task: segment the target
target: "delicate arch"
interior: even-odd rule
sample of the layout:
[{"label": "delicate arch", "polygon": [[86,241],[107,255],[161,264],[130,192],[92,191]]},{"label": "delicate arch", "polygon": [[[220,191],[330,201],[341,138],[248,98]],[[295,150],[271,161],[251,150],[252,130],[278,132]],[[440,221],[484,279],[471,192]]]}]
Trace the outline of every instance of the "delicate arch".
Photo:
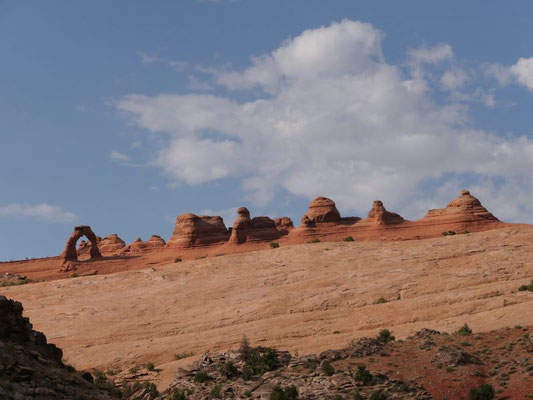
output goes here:
[{"label": "delicate arch", "polygon": [[84,236],[91,242],[92,246],[90,246],[90,258],[102,257],[100,252],[98,248],[97,237],[89,226],[75,226],[73,231],[66,244],[63,252],[61,256],[66,261],[76,261],[78,258],[77,253],[76,246],[77,240]]}]

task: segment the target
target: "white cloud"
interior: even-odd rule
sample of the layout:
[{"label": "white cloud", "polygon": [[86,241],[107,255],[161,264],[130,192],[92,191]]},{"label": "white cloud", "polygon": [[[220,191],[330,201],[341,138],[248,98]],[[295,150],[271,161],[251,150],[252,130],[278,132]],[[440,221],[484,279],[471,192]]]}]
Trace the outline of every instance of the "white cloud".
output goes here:
[{"label": "white cloud", "polygon": [[25,217],[32,218],[43,221],[58,222],[72,222],[78,217],[72,212],[63,211],[60,207],[43,203],[34,205],[26,204],[18,204],[14,204],[0,205],[0,216],[9,217]]},{"label": "white cloud", "polygon": [[444,89],[454,92],[462,88],[469,80],[469,74],[465,70],[456,68],[457,69],[452,69],[444,72],[440,80],[441,83]]},{"label": "white cloud", "polygon": [[126,162],[130,161],[130,157],[127,155],[123,153],[116,151],[114,151],[110,153],[109,158],[114,161],[125,162]]},{"label": "white cloud", "polygon": [[408,50],[408,54],[412,60],[416,63],[438,64],[439,63],[446,60],[452,59],[454,56],[452,46],[446,43],[442,43],[429,48],[427,47],[421,47]]},{"label": "white cloud", "polygon": [[[228,178],[239,178],[251,201],[264,206],[275,199],[276,192],[282,189],[293,195],[311,198],[320,194],[332,197],[342,209],[364,214],[374,199],[382,198],[391,209],[408,212],[407,217],[415,217],[412,202],[433,198],[436,191],[423,193],[421,186],[439,178],[447,186],[452,178],[461,184],[490,182],[507,202],[523,202],[524,197],[515,196],[518,186],[508,182],[525,182],[521,192],[533,194],[533,142],[526,137],[504,137],[468,127],[468,110],[463,103],[437,103],[426,89],[427,81],[414,69],[410,77],[400,67],[386,62],[381,49],[382,33],[369,24],[344,20],[330,26],[306,31],[284,43],[271,53],[252,58],[250,66],[242,71],[224,69],[212,71],[215,82],[229,90],[230,95],[128,95],[117,103],[118,109],[127,112],[139,126],[157,134],[164,143],[153,161],[175,182],[198,184]],[[434,64],[453,57],[451,46],[442,44],[431,48],[409,50],[410,57],[418,63]],[[251,89],[252,100],[238,101],[231,95],[232,90]],[[503,200],[495,204],[494,214],[505,212]],[[449,86],[461,86],[461,78],[445,80]],[[533,221],[533,210],[523,217]]]},{"label": "white cloud", "polygon": [[528,90],[533,91],[533,57],[527,58],[520,57],[516,64],[510,66],[506,66],[495,64],[490,65],[486,68],[486,72],[491,76],[498,80],[499,83],[502,87],[514,83],[521,85],[527,88]]}]

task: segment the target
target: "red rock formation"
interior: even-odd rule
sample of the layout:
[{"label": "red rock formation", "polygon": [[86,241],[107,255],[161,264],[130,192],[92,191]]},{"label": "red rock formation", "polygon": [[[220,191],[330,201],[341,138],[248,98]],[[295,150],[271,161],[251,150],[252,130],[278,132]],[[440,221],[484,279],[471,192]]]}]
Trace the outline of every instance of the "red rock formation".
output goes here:
[{"label": "red rock formation", "polygon": [[162,237],[158,235],[152,235],[148,241],[149,244],[151,248],[160,248],[165,247],[166,243],[164,239],[160,238]]},{"label": "red rock formation", "polygon": [[278,218],[278,227],[275,221],[268,217],[262,216],[250,218],[250,214],[248,209],[244,207],[240,207],[237,211],[238,217],[235,222],[231,231],[231,236],[228,242],[235,244],[241,244],[250,241],[272,241],[288,233],[289,229],[292,228],[292,222],[288,217]]},{"label": "red rock formation", "polygon": [[86,236],[89,241],[91,242],[92,246],[90,246],[90,257],[93,258],[101,257],[101,254],[98,248],[97,241],[97,237],[89,226],[76,226],[73,231],[66,244],[63,252],[61,256],[63,258],[64,262],[69,261],[76,261],[78,258],[76,247],[77,240],[83,236]]},{"label": "red rock formation", "polygon": [[499,220],[483,207],[479,200],[470,194],[469,190],[462,190],[461,196],[451,201],[445,208],[429,210],[425,217],[417,222],[419,223],[430,224],[457,223],[471,223],[498,222]]},{"label": "red rock formation", "polygon": [[186,247],[203,246],[215,243],[226,242],[230,236],[229,232],[220,216],[199,216],[190,213],[182,214],[177,217],[174,231],[172,236],[168,242],[168,247]]},{"label": "red rock formation", "polygon": [[360,222],[368,222],[379,225],[383,225],[398,224],[404,222],[404,219],[399,215],[395,213],[386,210],[383,204],[379,199],[373,202],[372,210],[371,208],[367,218]]},{"label": "red rock formation", "polygon": [[110,255],[115,254],[120,250],[126,246],[125,242],[116,234],[112,234],[105,236],[102,240],[98,242],[98,246],[101,253],[106,255]]},{"label": "red rock formation", "polygon": [[320,196],[316,198],[309,203],[309,208],[301,220],[302,225],[313,225],[314,223],[331,222],[337,222],[341,220],[340,214],[336,208],[334,201],[328,198]]}]

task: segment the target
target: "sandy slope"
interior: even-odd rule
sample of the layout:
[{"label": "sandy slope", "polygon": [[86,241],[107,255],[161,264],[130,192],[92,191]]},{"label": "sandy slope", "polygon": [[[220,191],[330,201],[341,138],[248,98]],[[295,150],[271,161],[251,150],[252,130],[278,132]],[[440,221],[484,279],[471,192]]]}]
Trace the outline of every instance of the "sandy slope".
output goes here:
[{"label": "sandy slope", "polygon": [[[344,346],[352,338],[372,335],[383,327],[391,329],[397,337],[404,337],[424,327],[453,332],[466,321],[475,331],[487,331],[517,324],[533,326],[533,292],[517,292],[518,287],[533,278],[533,226],[515,226],[498,230],[415,241],[385,242],[325,243],[296,245],[254,252],[187,261],[135,271],[38,283],[1,289],[2,295],[22,301],[36,329],[45,332],[50,341],[63,348],[66,360],[79,369],[96,366],[125,368],[151,360],[163,368],[162,380],[167,382],[181,362],[173,362],[174,353],[229,349],[236,346],[245,334],[253,344],[273,345],[281,349],[298,350],[300,354]],[[381,296],[390,301],[385,304],[374,304]]]}]

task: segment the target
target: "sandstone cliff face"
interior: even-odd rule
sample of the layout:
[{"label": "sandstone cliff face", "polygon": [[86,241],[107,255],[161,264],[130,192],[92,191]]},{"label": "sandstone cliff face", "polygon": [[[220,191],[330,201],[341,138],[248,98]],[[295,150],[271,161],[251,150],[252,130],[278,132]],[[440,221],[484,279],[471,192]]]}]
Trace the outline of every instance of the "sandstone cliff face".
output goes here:
[{"label": "sandstone cliff face", "polygon": [[262,216],[251,218],[249,210],[244,207],[240,207],[237,211],[238,217],[234,223],[231,231],[231,235],[229,242],[233,244],[241,244],[250,241],[270,241],[275,240],[288,233],[289,229],[292,228],[292,222],[288,217],[279,218],[277,226],[275,221],[268,217]]},{"label": "sandstone cliff face", "polygon": [[387,225],[398,224],[404,222],[404,219],[400,215],[386,210],[383,204],[379,199],[373,202],[372,210],[371,208],[367,218],[361,222],[368,222],[379,225]]},{"label": "sandstone cliff face", "polygon": [[44,334],[33,330],[28,318],[22,316],[23,306],[19,303],[0,295],[0,399],[13,400],[30,398],[49,399],[75,399],[79,398],[92,399],[112,399],[110,395],[80,377],[75,370],[66,368],[62,363],[62,351],[53,344],[48,344]]},{"label": "sandstone cliff face", "polygon": [[337,222],[341,220],[340,212],[337,209],[334,201],[328,198],[320,196],[316,198],[309,203],[309,207],[307,211],[301,220],[302,225],[311,225],[316,223],[329,222]]},{"label": "sandstone cliff face", "polygon": [[177,217],[175,227],[172,236],[168,242],[168,247],[188,247],[203,246],[216,243],[226,242],[229,238],[230,234],[223,221],[220,216],[199,216],[190,213],[182,214]]},{"label": "sandstone cliff face", "polygon": [[458,198],[454,199],[445,208],[429,210],[425,217],[417,222],[432,224],[445,223],[465,223],[472,222],[476,223],[491,222],[496,222],[500,221],[486,209],[476,197],[472,196],[468,190],[463,190]]}]

